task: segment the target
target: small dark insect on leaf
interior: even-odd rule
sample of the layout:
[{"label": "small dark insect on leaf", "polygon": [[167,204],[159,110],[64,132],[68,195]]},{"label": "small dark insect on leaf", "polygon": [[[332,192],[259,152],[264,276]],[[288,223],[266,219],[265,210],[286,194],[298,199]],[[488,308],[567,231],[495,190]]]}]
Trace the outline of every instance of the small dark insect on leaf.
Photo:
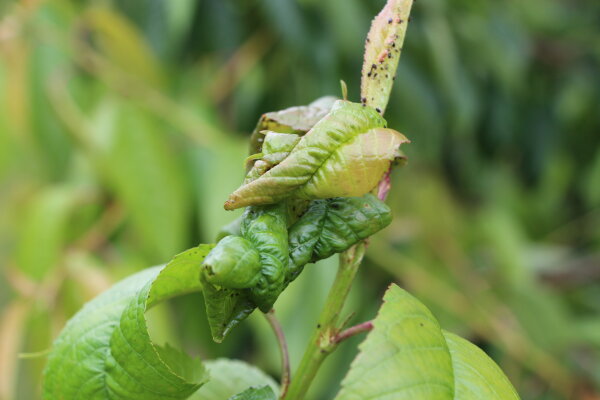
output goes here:
[{"label": "small dark insect on leaf", "polygon": [[388,18],[388,24],[391,24],[393,21],[394,20],[390,18],[389,20]]},{"label": "small dark insect on leaf", "polygon": [[376,111],[379,113],[381,113],[381,109],[380,108],[376,108]]}]

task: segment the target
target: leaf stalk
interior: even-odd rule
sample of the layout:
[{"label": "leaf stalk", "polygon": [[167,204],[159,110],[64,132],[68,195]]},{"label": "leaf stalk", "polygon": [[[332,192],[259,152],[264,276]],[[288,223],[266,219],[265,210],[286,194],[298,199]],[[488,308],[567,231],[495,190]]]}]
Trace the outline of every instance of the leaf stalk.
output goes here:
[{"label": "leaf stalk", "polygon": [[280,388],[281,398],[284,398],[290,383],[290,365],[288,348],[286,339],[281,325],[275,315],[274,308],[264,315],[272,329],[277,339],[279,346],[281,358],[281,379]]}]

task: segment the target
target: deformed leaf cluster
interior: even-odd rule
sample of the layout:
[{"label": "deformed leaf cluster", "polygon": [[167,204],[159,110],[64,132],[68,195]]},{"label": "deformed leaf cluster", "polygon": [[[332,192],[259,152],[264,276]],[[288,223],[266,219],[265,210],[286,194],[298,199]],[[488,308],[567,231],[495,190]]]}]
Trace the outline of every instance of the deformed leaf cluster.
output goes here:
[{"label": "deformed leaf cluster", "polygon": [[220,236],[220,240],[204,261],[202,277],[206,307],[214,340],[219,341],[238,323],[257,307],[267,313],[287,285],[297,277],[305,265],[343,251],[391,223],[391,209],[371,193],[398,154],[398,148],[406,140],[401,134],[385,127],[385,120],[373,109],[360,104],[325,98],[309,105],[262,115],[252,136],[251,156],[247,160],[248,173],[241,187],[231,195],[225,206],[229,209],[248,206],[240,220],[227,227]]}]

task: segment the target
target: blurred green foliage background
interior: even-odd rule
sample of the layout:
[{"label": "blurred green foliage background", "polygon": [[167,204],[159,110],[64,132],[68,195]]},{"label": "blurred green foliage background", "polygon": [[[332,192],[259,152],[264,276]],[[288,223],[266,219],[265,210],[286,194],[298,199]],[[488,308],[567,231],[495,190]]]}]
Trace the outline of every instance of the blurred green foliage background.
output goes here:
[{"label": "blurred green foliage background", "polygon": [[[18,359],[18,353],[45,351],[69,317],[87,301],[115,281],[139,269],[168,261],[172,256],[200,242],[211,242],[219,228],[237,215],[221,208],[227,194],[240,183],[249,135],[260,113],[306,103],[322,95],[340,95],[339,79],[347,81],[351,98],[357,100],[364,39],[371,19],[383,5],[383,0],[126,0],[25,0],[0,4],[0,391],[0,400],[39,399],[44,356]],[[388,282],[396,281],[430,306],[444,327],[476,342],[502,366],[524,399],[600,399],[600,3],[596,0],[417,0],[387,115],[389,124],[413,140],[405,149],[411,162],[394,174],[390,202],[396,216],[392,225],[373,239],[349,301],[354,323],[373,317]],[[148,313],[154,337],[206,358],[225,356],[246,359],[278,377],[278,348],[264,319],[255,314],[218,347],[210,340],[200,295],[177,299]],[[309,267],[275,305],[288,338],[293,365],[297,365],[335,272],[336,258]],[[361,338],[353,338],[327,361],[312,392],[312,399],[332,398]]]}]

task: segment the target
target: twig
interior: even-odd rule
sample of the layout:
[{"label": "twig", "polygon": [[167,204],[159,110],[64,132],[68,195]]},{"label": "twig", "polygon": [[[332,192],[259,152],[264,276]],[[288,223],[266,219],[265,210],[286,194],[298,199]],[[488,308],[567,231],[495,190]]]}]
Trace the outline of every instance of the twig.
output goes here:
[{"label": "twig", "polygon": [[342,331],[336,335],[333,341],[337,344],[351,337],[360,333],[367,332],[373,329],[373,325],[372,321],[367,321],[360,324],[353,326]]},{"label": "twig", "polygon": [[280,397],[284,398],[287,392],[290,382],[290,366],[288,348],[284,333],[282,329],[281,325],[276,317],[273,309],[264,314],[266,319],[270,325],[274,332],[278,342],[280,350],[282,368],[281,383],[281,392]]},{"label": "twig", "polygon": [[319,368],[325,359],[336,347],[335,337],[339,331],[338,322],[339,316],[359,267],[365,253],[365,242],[360,242],[339,255],[340,261],[337,274],[329,293],[324,307],[319,317],[317,327],[310,340],[306,350],[289,388],[286,399],[293,400],[303,399]]},{"label": "twig", "polygon": [[[413,0],[388,0],[383,9],[373,21],[366,42],[361,84],[361,102],[374,108],[383,116],[391,92],[409,15]],[[362,241],[340,254],[340,261],[336,277],[328,295],[325,306],[321,313],[317,327],[311,338],[288,392],[287,400],[303,400],[323,360],[334,350],[339,342],[336,340],[341,329],[338,324],[338,318],[365,252],[366,241]],[[380,199],[385,199],[391,186],[388,173],[378,188],[377,194]]]}]

